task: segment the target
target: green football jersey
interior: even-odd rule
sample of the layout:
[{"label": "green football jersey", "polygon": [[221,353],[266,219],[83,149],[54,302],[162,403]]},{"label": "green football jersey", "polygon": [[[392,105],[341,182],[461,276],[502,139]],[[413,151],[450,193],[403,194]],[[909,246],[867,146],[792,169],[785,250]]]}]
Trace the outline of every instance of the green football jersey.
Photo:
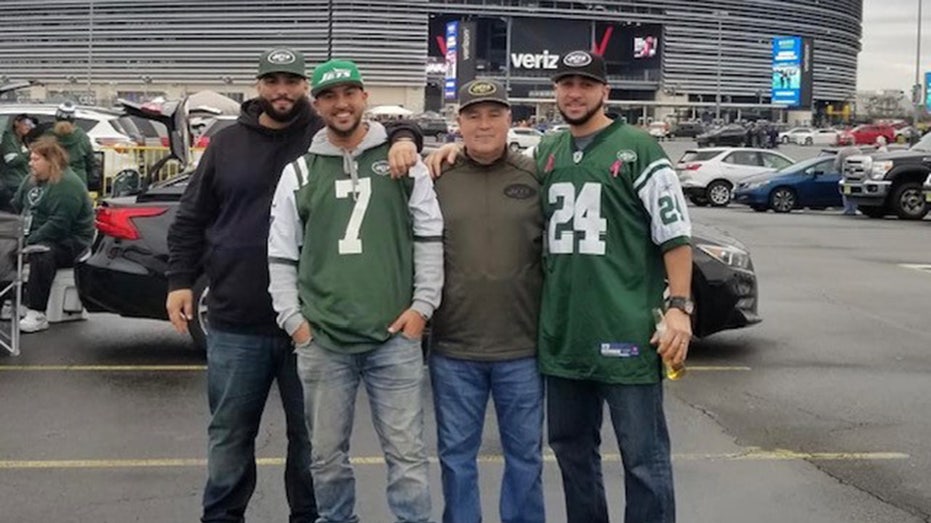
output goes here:
[{"label": "green football jersey", "polygon": [[327,348],[356,353],[370,350],[391,338],[386,328],[411,304],[413,289],[413,231],[408,202],[413,183],[412,179],[393,180],[388,174],[387,144],[365,151],[356,158],[358,179],[354,180],[344,172],[344,157],[310,153],[296,162],[305,162],[307,168],[295,170],[308,176],[294,196],[298,214],[304,226],[299,268],[299,286],[302,291],[301,312],[310,322],[318,342]]},{"label": "green football jersey", "polygon": [[656,140],[637,128],[616,121],[598,133],[585,150],[576,150],[571,133],[565,132],[543,139],[534,156],[543,179],[543,211],[548,224],[544,266],[545,276],[541,310],[539,360],[543,374],[574,379],[586,379],[615,384],[653,384],[661,379],[661,361],[649,341],[655,330],[651,309],[662,306],[666,275],[662,252],[689,242],[691,228],[684,199],[675,171]]}]

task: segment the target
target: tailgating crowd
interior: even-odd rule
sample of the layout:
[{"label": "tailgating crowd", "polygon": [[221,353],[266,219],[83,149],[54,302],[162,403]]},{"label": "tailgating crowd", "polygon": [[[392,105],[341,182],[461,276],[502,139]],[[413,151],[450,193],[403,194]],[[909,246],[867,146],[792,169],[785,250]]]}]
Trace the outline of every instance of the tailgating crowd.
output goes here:
[{"label": "tailgating crowd", "polygon": [[22,222],[29,267],[29,276],[24,295],[24,308],[15,312],[12,303],[4,303],[2,315],[5,321],[18,314],[20,331],[29,333],[46,330],[50,326],[45,313],[56,273],[59,269],[73,266],[75,258],[91,244],[94,236],[94,221],[93,206],[88,193],[88,178],[98,176],[98,167],[90,141],[84,130],[75,125],[75,105],[67,101],[58,107],[53,124],[41,125],[29,114],[19,114],[12,118],[0,141],[0,212],[20,214]]},{"label": "tailgating crowd", "polygon": [[[237,123],[219,132],[211,141],[185,191],[169,233],[168,317],[182,333],[193,318],[195,281],[208,277],[207,393],[211,417],[208,429],[208,475],[202,501],[204,522],[242,522],[256,483],[255,440],[271,385],[277,382],[287,422],[286,492],[291,522],[358,522],[349,447],[358,387],[364,386],[387,467],[387,502],[395,521],[428,522],[432,514],[424,420],[425,372],[430,372],[446,523],[482,521],[477,462],[488,399],[494,402],[504,463],[499,510],[503,522],[545,522],[542,480],[544,427],[561,471],[566,510],[565,522],[605,522],[609,520],[600,453],[603,407],[607,403],[623,461],[627,523],[675,522],[671,452],[663,405],[663,367],[684,363],[691,337],[691,225],[677,175],[658,143],[641,129],[609,118],[603,108],[609,92],[603,59],[584,50],[565,54],[552,78],[558,109],[570,130],[544,138],[531,158],[506,147],[512,112],[503,85],[479,78],[460,87],[458,120],[463,144],[447,144],[423,162],[418,153],[423,139],[417,126],[405,121],[362,121],[368,98],[362,73],[350,60],[329,60],[308,74],[303,54],[281,47],[262,53],[257,74],[257,97],[244,103]],[[23,330],[40,330],[54,270],[71,262],[93,237],[93,213],[86,186],[94,167],[86,139],[73,124],[74,106],[63,106],[54,129],[38,132],[28,115],[16,116],[3,140],[3,202],[25,217],[28,245],[40,245],[33,258]],[[427,321],[431,323],[426,367],[422,339]]]}]

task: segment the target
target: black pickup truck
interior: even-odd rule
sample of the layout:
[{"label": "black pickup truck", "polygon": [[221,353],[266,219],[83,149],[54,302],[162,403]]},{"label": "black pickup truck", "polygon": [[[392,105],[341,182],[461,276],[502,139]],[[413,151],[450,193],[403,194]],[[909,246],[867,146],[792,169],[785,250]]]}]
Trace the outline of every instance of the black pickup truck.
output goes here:
[{"label": "black pickup truck", "polygon": [[922,191],[922,185],[931,173],[931,134],[929,134],[909,149],[850,156],[844,161],[843,176],[840,186],[841,193],[857,205],[859,211],[870,218],[880,218],[892,214],[904,220],[922,220],[931,207]]}]

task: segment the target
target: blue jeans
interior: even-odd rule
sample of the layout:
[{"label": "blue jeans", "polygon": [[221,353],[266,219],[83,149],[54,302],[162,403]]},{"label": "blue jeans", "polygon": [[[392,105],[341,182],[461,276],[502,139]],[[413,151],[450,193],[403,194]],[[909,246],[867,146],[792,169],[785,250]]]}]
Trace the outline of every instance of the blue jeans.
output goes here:
[{"label": "blue jeans", "polygon": [[568,523],[609,523],[603,480],[600,452],[603,405],[607,403],[623,461],[626,504],[624,523],[671,523],[675,521],[675,504],[669,438],[663,408],[663,391],[661,383],[650,385],[616,385],[546,376],[549,443],[556,456],[562,475]]},{"label": "blue jeans", "polygon": [[313,523],[317,515],[310,465],[311,451],[309,438],[303,416],[303,398],[291,341],[287,337],[237,334],[211,329],[207,342],[207,378],[209,406],[212,418],[209,425],[208,478],[203,498],[203,522],[244,522],[244,513],[256,484],[255,441],[263,412],[272,383],[276,380],[285,412],[288,443],[285,473],[285,488],[290,510],[290,522]]},{"label": "blue jeans", "polygon": [[437,424],[438,450],[442,473],[442,483],[445,503],[443,523],[478,523],[482,521],[476,460],[481,444],[486,408],[490,394],[494,402],[505,463],[500,495],[500,520],[504,523],[544,523],[545,517],[542,484],[542,437],[544,389],[542,380],[534,357],[498,362],[479,362],[449,358],[435,353],[430,356],[430,368]]},{"label": "blue jeans", "polygon": [[421,342],[396,335],[374,350],[358,354],[341,353],[322,348],[315,341],[298,349],[298,371],[304,390],[307,424],[312,437],[312,456],[311,467],[320,515],[319,523],[342,523],[359,521],[354,512],[355,498],[355,481],[349,458],[349,446],[358,386],[364,382],[369,400],[373,423],[388,466],[387,498],[390,509],[399,522],[426,522],[430,519],[431,508],[428,484],[428,459],[424,442],[423,395],[424,372]]}]

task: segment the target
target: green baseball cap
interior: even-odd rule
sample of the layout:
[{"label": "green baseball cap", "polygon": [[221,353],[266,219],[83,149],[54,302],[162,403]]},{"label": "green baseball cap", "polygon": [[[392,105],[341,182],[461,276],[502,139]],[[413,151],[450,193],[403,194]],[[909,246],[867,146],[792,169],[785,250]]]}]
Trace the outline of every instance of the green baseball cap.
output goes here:
[{"label": "green baseball cap", "polygon": [[316,97],[320,92],[338,85],[351,84],[362,88],[364,87],[362,77],[357,66],[354,62],[347,60],[332,59],[320,65],[314,69],[311,82],[312,85],[311,94]]},{"label": "green baseball cap", "polygon": [[269,50],[261,54],[257,76],[255,77],[260,78],[270,74],[281,73],[292,74],[306,79],[307,75],[304,55],[300,52],[296,50],[282,47]]}]

